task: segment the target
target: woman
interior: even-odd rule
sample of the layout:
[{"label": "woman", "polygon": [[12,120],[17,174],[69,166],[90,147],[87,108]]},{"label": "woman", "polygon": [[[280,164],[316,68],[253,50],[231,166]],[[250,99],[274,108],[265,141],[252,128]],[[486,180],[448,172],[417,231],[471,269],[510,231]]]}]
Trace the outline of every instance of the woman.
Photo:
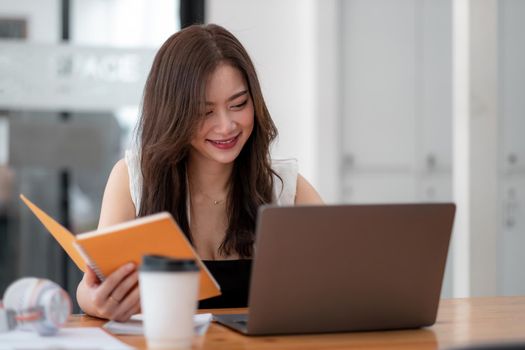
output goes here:
[{"label": "woman", "polygon": [[[308,182],[297,173],[297,165],[294,160],[272,161],[269,156],[269,147],[277,132],[264,101],[254,67],[245,49],[231,33],[217,25],[189,27],[171,36],[160,49],[155,58],[145,87],[137,150],[126,151],[126,156],[115,165],[109,177],[102,204],[99,228],[162,211],[170,211],[222,288],[223,295],[201,302],[201,307],[229,307],[246,306],[251,257],[253,252],[255,221],[258,207],[266,202],[285,205],[322,203],[321,198]],[[123,321],[140,310],[137,270],[135,266],[128,264],[117,270],[101,283],[89,268],[78,286],[77,297],[80,306],[87,313],[99,317]]]}]

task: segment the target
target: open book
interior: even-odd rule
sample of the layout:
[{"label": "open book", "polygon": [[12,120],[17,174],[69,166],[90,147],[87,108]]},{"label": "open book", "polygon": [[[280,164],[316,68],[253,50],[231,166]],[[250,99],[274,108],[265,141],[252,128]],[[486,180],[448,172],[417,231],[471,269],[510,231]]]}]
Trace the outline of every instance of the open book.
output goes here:
[{"label": "open book", "polygon": [[142,255],[154,254],[186,259],[195,259],[201,268],[199,299],[200,300],[220,295],[220,287],[197,255],[190,243],[169,213],[165,212],[144,217],[91,232],[74,235],[21,194],[21,198],[57,241],[79,268],[84,271],[87,264],[93,269],[101,281],[110,274],[125,263],[132,262],[139,266]]}]

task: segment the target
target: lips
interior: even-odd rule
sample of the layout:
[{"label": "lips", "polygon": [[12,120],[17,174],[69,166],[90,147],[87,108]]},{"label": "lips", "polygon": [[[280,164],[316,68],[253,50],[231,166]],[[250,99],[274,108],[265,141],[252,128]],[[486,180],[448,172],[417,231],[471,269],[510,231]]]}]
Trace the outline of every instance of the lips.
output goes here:
[{"label": "lips", "polygon": [[219,140],[216,140],[206,139],[207,143],[208,142],[213,146],[220,149],[229,149],[234,147],[237,143],[241,134],[239,132],[239,134],[231,138]]}]

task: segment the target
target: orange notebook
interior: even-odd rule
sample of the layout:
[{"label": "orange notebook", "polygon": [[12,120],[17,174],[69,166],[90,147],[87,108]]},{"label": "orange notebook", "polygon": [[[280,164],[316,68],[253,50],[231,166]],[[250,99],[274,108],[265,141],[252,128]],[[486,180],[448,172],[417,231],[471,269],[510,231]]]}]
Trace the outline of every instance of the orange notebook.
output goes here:
[{"label": "orange notebook", "polygon": [[197,255],[192,246],[169,213],[165,212],[144,217],[91,232],[74,235],[22,195],[20,197],[58,242],[79,268],[84,272],[86,264],[90,266],[101,280],[127,262],[134,262],[137,266],[140,264],[142,255],[151,254],[170,256],[176,258],[196,259],[201,269],[199,300],[210,298],[221,294],[218,284]]}]

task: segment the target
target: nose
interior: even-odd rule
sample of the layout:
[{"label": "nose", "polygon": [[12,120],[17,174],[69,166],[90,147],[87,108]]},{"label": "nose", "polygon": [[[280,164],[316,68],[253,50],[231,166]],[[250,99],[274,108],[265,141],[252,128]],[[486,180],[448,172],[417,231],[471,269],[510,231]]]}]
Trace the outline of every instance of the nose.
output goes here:
[{"label": "nose", "polygon": [[227,111],[220,111],[220,112],[216,114],[216,115],[215,131],[218,133],[227,135],[234,131],[236,127],[236,124],[234,120]]}]

